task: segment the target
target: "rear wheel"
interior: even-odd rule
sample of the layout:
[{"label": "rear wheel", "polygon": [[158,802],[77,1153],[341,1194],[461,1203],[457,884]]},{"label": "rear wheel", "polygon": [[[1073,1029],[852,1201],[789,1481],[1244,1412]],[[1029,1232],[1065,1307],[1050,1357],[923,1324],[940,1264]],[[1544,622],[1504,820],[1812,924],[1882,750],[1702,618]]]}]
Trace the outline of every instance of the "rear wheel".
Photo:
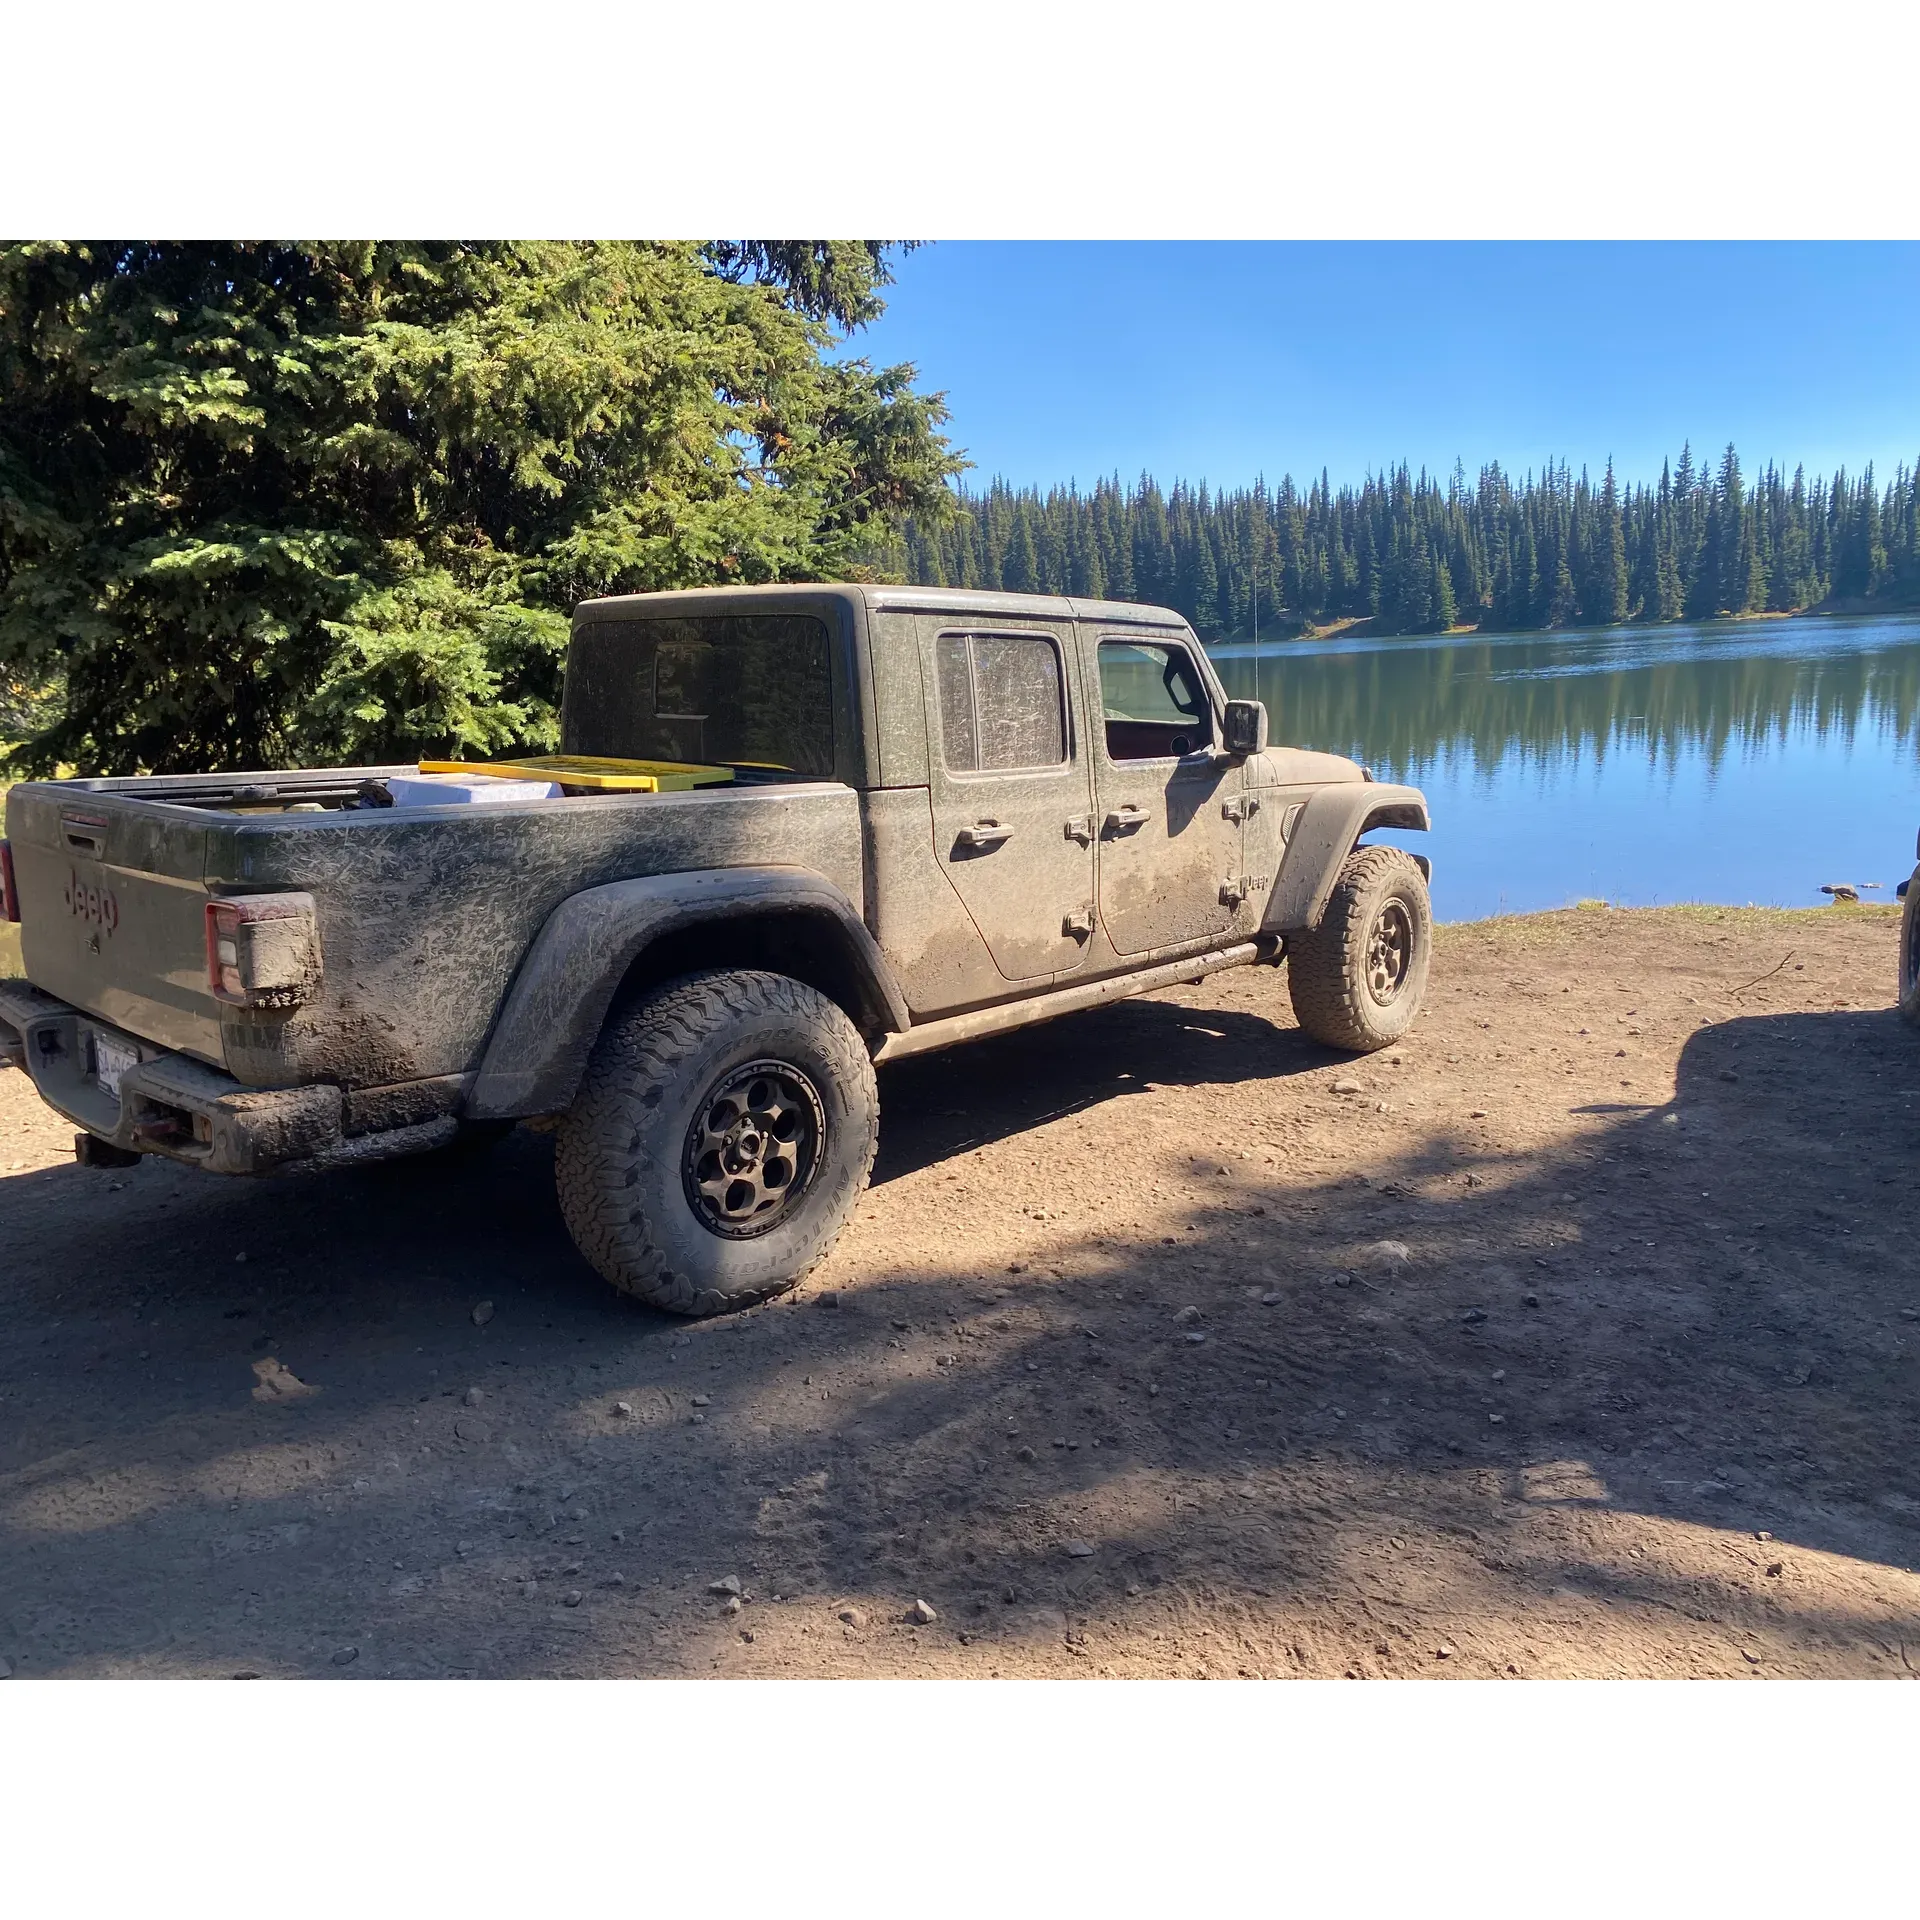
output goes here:
[{"label": "rear wheel", "polygon": [[1920,1025],[1920,866],[1909,881],[1901,923],[1899,979],[1899,1010],[1908,1023]]},{"label": "rear wheel", "polygon": [[1287,948],[1290,997],[1301,1028],[1324,1044],[1350,1052],[1370,1052],[1403,1037],[1423,1002],[1430,961],[1432,925],[1424,875],[1411,857],[1395,847],[1377,846],[1356,849],[1345,862],[1317,930],[1289,938]]},{"label": "rear wheel", "polygon": [[556,1144],[556,1181],[563,1216],[580,1251],[617,1288],[667,1311],[701,1316],[752,1304],[789,1289],[829,1250],[866,1181],[877,1145],[878,1091],[867,1049],[844,1011],[815,990],[783,975],[741,970],[691,975],[652,992],[609,1023],[592,1055],[579,1097],[561,1123]]}]

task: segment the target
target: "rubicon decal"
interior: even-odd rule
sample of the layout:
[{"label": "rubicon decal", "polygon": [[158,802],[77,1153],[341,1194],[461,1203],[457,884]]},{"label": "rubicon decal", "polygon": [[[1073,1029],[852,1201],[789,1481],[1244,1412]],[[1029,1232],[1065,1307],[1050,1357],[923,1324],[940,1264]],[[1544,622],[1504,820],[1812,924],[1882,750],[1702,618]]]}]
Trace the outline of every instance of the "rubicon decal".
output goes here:
[{"label": "rubicon decal", "polygon": [[119,917],[117,898],[110,888],[82,881],[76,870],[71,869],[63,896],[70,915],[95,924],[110,935],[116,930]]}]

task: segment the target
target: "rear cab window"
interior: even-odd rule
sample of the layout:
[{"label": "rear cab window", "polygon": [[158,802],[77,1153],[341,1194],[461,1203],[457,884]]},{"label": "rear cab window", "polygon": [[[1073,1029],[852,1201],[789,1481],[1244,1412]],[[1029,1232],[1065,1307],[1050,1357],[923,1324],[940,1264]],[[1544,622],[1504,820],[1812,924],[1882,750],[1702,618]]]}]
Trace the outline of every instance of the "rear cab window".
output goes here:
[{"label": "rear cab window", "polygon": [[563,712],[563,749],[567,754],[733,766],[752,772],[832,779],[835,769],[831,640],[823,620],[804,614],[742,614],[713,617],[673,617],[583,622],[572,633]]},{"label": "rear cab window", "polygon": [[1214,713],[1210,691],[1187,647],[1181,643],[1102,638],[1097,653],[1106,755],[1113,762],[1177,758],[1200,752],[1214,743]]}]

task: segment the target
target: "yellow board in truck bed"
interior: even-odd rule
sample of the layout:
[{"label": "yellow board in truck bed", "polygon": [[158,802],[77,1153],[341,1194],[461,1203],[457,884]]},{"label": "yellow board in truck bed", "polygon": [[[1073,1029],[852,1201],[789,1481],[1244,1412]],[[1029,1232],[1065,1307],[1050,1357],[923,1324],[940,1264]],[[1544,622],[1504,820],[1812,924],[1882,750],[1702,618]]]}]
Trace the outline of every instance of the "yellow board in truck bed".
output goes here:
[{"label": "yellow board in truck bed", "polygon": [[419,764],[421,773],[505,776],[542,774],[565,785],[605,791],[657,792],[682,791],[703,786],[730,783],[734,776],[731,767],[585,756],[551,755],[493,763],[471,763],[423,760]]}]

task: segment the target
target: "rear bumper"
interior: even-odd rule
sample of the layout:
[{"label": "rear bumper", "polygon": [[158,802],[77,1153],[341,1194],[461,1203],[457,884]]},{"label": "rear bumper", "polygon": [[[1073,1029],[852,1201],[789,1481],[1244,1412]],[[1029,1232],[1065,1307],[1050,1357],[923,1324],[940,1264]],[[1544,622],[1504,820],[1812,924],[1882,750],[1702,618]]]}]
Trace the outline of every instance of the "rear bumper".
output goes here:
[{"label": "rear bumper", "polygon": [[[330,1084],[269,1091],[246,1087],[225,1073],[142,1040],[18,980],[0,981],[0,1055],[27,1072],[45,1102],[86,1132],[126,1150],[158,1154],[216,1172],[248,1174],[341,1164],[431,1148],[452,1138],[459,1125],[450,1115],[379,1133],[346,1135],[343,1090]],[[117,1093],[102,1084],[96,1071],[96,1045],[101,1036],[138,1055],[138,1063],[122,1073]]]}]

